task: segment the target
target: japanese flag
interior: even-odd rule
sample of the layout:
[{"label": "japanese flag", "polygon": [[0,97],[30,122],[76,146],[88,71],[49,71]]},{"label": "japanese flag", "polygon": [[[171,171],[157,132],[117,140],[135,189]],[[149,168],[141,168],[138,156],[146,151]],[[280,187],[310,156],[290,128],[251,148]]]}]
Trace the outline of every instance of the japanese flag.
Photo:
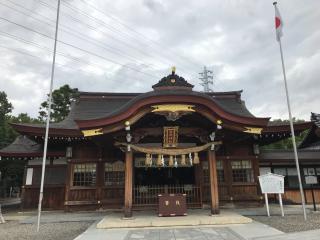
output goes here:
[{"label": "japanese flag", "polygon": [[275,8],[275,21],[276,37],[277,41],[280,41],[280,39],[283,35],[282,31],[283,23],[283,22],[278,9],[276,5],[277,4],[274,4]]}]

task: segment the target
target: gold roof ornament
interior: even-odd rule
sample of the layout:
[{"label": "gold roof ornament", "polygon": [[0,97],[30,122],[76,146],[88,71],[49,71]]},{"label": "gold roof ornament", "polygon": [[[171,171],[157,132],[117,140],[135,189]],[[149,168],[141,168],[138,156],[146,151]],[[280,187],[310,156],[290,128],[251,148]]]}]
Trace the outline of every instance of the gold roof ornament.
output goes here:
[{"label": "gold roof ornament", "polygon": [[171,71],[172,69],[172,73],[173,75],[176,71],[176,67],[174,66],[172,66]]},{"label": "gold roof ornament", "polygon": [[221,125],[222,124],[222,120],[218,119],[216,123],[218,124],[216,125]]},{"label": "gold roof ornament", "polygon": [[164,104],[162,105],[155,105],[150,107],[155,108],[151,111],[154,112],[194,112],[196,111],[192,108],[196,107],[194,105],[178,104]]},{"label": "gold roof ornament", "polygon": [[263,129],[263,128],[248,127],[245,127],[245,130],[243,132],[249,133],[252,134],[261,134],[261,133]]},{"label": "gold roof ornament", "polygon": [[104,134],[103,133],[102,128],[97,128],[99,129],[82,130],[82,132],[85,138],[86,137],[100,135]]}]

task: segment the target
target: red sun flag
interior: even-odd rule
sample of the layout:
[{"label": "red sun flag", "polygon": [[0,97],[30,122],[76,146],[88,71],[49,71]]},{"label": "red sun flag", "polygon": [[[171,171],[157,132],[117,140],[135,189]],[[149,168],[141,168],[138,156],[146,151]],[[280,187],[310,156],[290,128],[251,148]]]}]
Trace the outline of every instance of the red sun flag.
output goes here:
[{"label": "red sun flag", "polygon": [[282,32],[283,22],[278,9],[275,3],[274,7],[275,5],[275,21],[276,37],[277,41],[280,41],[280,37],[281,38],[283,34]]}]

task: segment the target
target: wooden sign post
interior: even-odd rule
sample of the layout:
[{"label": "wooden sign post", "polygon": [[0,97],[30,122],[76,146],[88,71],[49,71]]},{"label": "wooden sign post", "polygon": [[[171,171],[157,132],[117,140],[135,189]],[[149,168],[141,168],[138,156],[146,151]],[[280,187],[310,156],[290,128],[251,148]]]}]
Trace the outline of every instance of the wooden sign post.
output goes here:
[{"label": "wooden sign post", "polygon": [[264,175],[258,176],[261,189],[261,190],[265,197],[265,202],[267,211],[267,215],[270,216],[270,213],[268,199],[268,193],[271,194],[278,194],[280,207],[281,209],[281,215],[283,218],[284,214],[282,198],[281,194],[285,193],[284,192],[284,176],[270,173]]},{"label": "wooden sign post", "polygon": [[311,191],[312,195],[313,205],[314,211],[316,211],[316,206],[314,194],[314,190],[313,186],[314,184],[318,184],[318,180],[316,176],[312,175],[308,175],[310,176],[305,176],[305,181],[307,185],[308,183],[311,187]]}]

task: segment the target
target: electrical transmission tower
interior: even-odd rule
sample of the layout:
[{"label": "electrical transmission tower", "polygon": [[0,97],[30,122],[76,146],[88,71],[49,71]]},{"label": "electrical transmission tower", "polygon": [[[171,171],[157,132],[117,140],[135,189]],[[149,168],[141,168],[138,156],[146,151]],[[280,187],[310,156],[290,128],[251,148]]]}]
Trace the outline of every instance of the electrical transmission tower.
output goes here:
[{"label": "electrical transmission tower", "polygon": [[204,88],[204,92],[210,92],[214,91],[210,88],[210,85],[213,85],[213,72],[209,70],[208,71],[205,65],[204,68],[203,72],[199,73],[202,76],[198,79],[200,79],[202,83],[201,84]]}]

